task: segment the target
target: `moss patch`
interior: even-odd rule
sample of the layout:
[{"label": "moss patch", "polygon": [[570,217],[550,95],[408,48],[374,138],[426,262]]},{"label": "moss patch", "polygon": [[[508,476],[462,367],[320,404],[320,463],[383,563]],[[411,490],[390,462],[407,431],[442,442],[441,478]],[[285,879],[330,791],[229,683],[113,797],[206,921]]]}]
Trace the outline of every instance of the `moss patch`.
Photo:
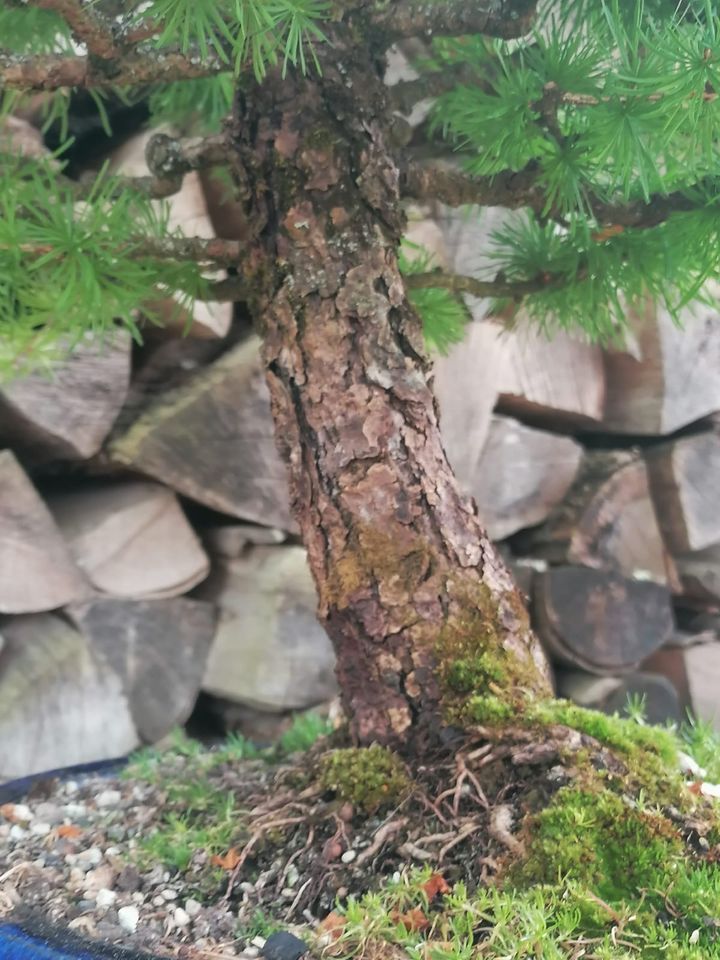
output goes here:
[{"label": "moss patch", "polygon": [[[527,661],[508,652],[503,644],[509,628],[501,620],[497,599],[483,582],[448,587],[448,592],[457,602],[457,611],[449,615],[438,636],[435,646],[438,678],[441,686],[445,718],[448,723],[476,722],[485,724],[502,721],[523,710],[524,706],[538,691],[537,671],[528,654]],[[516,612],[520,624],[527,620],[526,612],[522,606]]]},{"label": "moss patch", "polygon": [[402,761],[391,751],[379,745],[373,745],[367,748],[350,748],[335,750],[321,758],[319,778],[323,787],[336,793],[340,800],[351,803],[355,808],[367,814],[371,814],[388,805],[397,803],[410,788],[410,782]]}]

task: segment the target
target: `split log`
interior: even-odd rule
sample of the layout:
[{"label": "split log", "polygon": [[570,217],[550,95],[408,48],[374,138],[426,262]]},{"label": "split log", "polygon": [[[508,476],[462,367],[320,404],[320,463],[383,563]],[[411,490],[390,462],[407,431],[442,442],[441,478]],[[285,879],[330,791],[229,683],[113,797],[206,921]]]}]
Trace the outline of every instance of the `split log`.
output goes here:
[{"label": "split log", "polygon": [[607,397],[601,429],[626,434],[665,435],[720,409],[720,313],[711,306],[696,303],[681,312],[681,322],[678,326],[664,309],[649,301],[643,313],[633,315],[632,330],[634,341],[631,352],[605,351],[605,374],[607,382]]},{"label": "split log", "polygon": [[209,561],[172,491],[156,483],[137,481],[114,483],[96,483],[80,486],[71,491],[48,497],[48,505],[75,559],[90,581],[101,592],[120,597],[149,598],[171,597],[185,593],[207,576]]},{"label": "split log", "polygon": [[582,448],[571,439],[532,429],[509,418],[492,417],[489,434],[474,472],[471,477],[459,476],[475,499],[480,517],[491,538],[500,540],[523,528],[541,522],[562,499],[572,484],[582,456]]},{"label": "split log", "polygon": [[536,628],[550,654],[560,662],[598,674],[624,673],[634,668],[672,636],[674,625],[669,591],[658,584],[624,578],[614,573],[582,567],[560,566],[546,570],[535,578],[533,602],[533,610]]},{"label": "split log", "polygon": [[48,509],[10,451],[2,451],[0,455],[0,488],[2,495],[0,506],[0,613],[26,613],[50,610],[87,596],[91,591],[65,543]]},{"label": "split log", "polygon": [[558,695],[586,707],[599,710],[609,714],[625,714],[630,698],[642,698],[646,722],[654,724],[679,723],[686,717],[677,692],[671,681],[661,674],[644,671],[639,671],[623,677],[600,676],[576,670],[559,669],[555,671],[556,688]]},{"label": "split log", "polygon": [[207,693],[267,711],[281,711],[306,708],[333,698],[337,689],[334,673],[335,656],[328,637],[316,619],[317,596],[307,563],[305,550],[298,546],[253,547],[237,560],[219,561],[207,581],[198,588],[196,595],[217,602],[221,612],[220,625],[209,657],[203,688]]},{"label": "split log", "polygon": [[478,472],[490,425],[492,413],[497,397],[497,378],[503,354],[497,330],[492,324],[479,322],[469,325],[464,340],[451,349],[447,356],[436,357],[434,364],[434,392],[439,405],[441,434],[446,452],[461,487],[469,495]]},{"label": "split log", "polygon": [[96,454],[109,433],[126,397],[130,373],[130,338],[128,332],[117,330],[101,341],[88,340],[78,345],[67,358],[54,364],[49,376],[45,371],[11,380],[0,390],[0,443],[11,446],[23,461],[32,465],[40,465],[56,460],[85,460]]},{"label": "split log", "polygon": [[[177,331],[183,331],[194,337],[224,337],[229,332],[233,309],[231,303],[195,302],[191,316],[186,309],[179,307],[177,299],[169,298],[152,304],[164,320],[168,328]],[[199,174],[194,170],[185,175],[181,190],[161,202],[167,205],[169,230],[178,230],[186,236],[210,238],[216,235],[209,214]],[[150,173],[145,160],[145,151],[148,141],[157,131],[151,130],[131,137],[114,154],[111,161],[111,168],[114,173],[130,176],[146,176]],[[222,279],[227,275],[223,270],[206,274],[212,279]]]},{"label": "split log", "polygon": [[675,556],[703,549],[720,542],[720,512],[717,508],[717,478],[720,474],[720,434],[705,433],[687,437],[659,446],[647,452],[647,461],[651,490],[663,536],[669,549]]},{"label": "split log", "polygon": [[187,721],[199,693],[208,653],[216,629],[216,613],[211,604],[183,598],[139,602],[104,598],[68,608],[68,615],[82,632],[97,662],[116,674],[129,706],[134,726],[145,743],[155,743],[176,726]]},{"label": "split log", "polygon": [[521,312],[514,320],[517,329],[503,337],[506,357],[499,383],[498,412],[510,415],[534,425],[551,429],[572,431],[592,428],[602,418],[606,392],[601,348],[572,337],[562,331],[555,331],[549,336],[536,329]]},{"label": "split log", "polygon": [[587,452],[575,481],[564,499],[552,512],[544,524],[521,538],[522,548],[553,563],[577,564],[598,569],[613,570],[626,576],[648,579],[678,589],[679,583],[673,562],[664,545],[650,494],[646,464],[636,452]]},{"label": "split log", "polygon": [[139,740],[119,677],[111,666],[98,661],[92,654],[86,639],[63,618],[48,613],[12,618],[3,624],[2,630],[5,641],[0,672],[0,779],[18,777],[49,769],[122,756],[139,745]]},{"label": "split log", "polygon": [[268,393],[260,358],[258,338],[252,338],[222,356],[215,364],[198,372],[189,383],[175,391],[170,391],[148,406],[130,428],[111,443],[108,454],[111,460],[158,479],[180,493],[211,508],[238,518],[294,531],[295,524],[290,515],[287,471],[276,450]]}]

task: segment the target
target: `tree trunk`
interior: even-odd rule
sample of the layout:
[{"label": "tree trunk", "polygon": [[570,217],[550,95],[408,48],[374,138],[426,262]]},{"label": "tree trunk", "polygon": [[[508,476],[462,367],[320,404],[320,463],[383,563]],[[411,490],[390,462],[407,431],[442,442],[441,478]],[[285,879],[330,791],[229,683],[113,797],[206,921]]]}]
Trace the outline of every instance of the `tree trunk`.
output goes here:
[{"label": "tree trunk", "polygon": [[443,450],[418,319],[406,299],[396,257],[405,222],[399,202],[400,172],[391,151],[382,58],[369,26],[329,25],[330,42],[318,50],[323,74],[272,76],[246,99],[240,93],[236,113],[237,176],[245,184],[249,221],[257,230],[251,270],[262,291],[255,306],[262,323],[264,354],[279,447],[289,466],[292,507],[300,526],[319,595],[319,616],[335,646],[342,692],[356,743],[380,742],[415,752],[436,740],[445,726],[482,718],[491,697],[519,706],[526,697],[550,693],[545,662],[512,579],[477,520],[473,504],[461,496]]}]

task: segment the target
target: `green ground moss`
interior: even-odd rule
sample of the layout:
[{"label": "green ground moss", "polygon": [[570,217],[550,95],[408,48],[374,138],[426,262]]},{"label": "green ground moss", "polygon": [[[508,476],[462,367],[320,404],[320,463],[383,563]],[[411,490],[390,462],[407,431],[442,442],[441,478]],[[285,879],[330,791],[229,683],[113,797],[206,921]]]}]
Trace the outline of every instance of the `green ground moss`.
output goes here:
[{"label": "green ground moss", "polygon": [[333,750],[320,759],[319,781],[325,789],[334,792],[341,801],[351,803],[354,808],[367,814],[372,814],[389,805],[397,803],[410,790],[410,782],[404,765],[398,756],[386,748],[379,745],[373,745],[366,748],[349,748]]}]

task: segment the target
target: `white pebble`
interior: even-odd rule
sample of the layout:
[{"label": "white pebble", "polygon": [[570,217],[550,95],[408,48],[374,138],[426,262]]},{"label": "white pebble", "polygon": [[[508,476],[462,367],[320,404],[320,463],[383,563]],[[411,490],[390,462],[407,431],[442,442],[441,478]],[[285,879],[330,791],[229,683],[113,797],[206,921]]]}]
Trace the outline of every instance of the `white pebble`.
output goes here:
[{"label": "white pebble", "polygon": [[264,947],[266,942],[265,938],[260,936],[256,936],[251,942],[252,946],[256,947],[261,952]]},{"label": "white pebble", "polygon": [[173,918],[176,925],[180,927],[185,927],[190,925],[190,917],[186,911],[181,907],[177,907],[174,911]]},{"label": "white pebble", "polygon": [[253,946],[248,946],[242,951],[241,956],[245,960],[255,960],[260,956],[260,952],[258,948]]},{"label": "white pebble", "polygon": [[24,804],[14,804],[12,807],[12,819],[22,822],[27,822],[32,820],[33,816],[32,812],[28,806]]},{"label": "white pebble", "polygon": [[79,788],[79,784],[73,780],[69,780],[64,783],[64,790],[67,795],[72,795],[78,792]]},{"label": "white pebble", "polygon": [[69,803],[62,806],[62,811],[67,818],[72,821],[84,818],[87,813],[87,806],[83,803]]},{"label": "white pebble", "polygon": [[96,866],[101,862],[103,858],[101,850],[97,847],[93,846],[77,854],[77,862],[79,866]]},{"label": "white pebble", "polygon": [[185,902],[185,910],[190,918],[194,918],[201,912],[202,908],[202,904],[198,901],[194,899],[190,898]]},{"label": "white pebble", "polygon": [[343,853],[341,857],[341,861],[346,864],[350,863],[357,857],[357,853],[354,849],[349,849]]},{"label": "white pebble", "polygon": [[161,892],[162,897],[167,901],[174,900],[178,898],[178,893],[169,888],[162,891]]},{"label": "white pebble", "polygon": [[165,905],[165,901],[163,897],[159,895],[155,895],[152,900],[152,904],[157,907],[161,907]]},{"label": "white pebble", "polygon": [[118,911],[118,921],[122,929],[128,933],[135,933],[139,920],[139,911],[137,907],[133,906],[123,906]]},{"label": "white pebble", "polygon": [[681,772],[701,778],[706,777],[706,770],[699,765],[693,758],[684,752],[678,751],[677,756]]},{"label": "white pebble", "polygon": [[18,841],[22,840],[26,837],[28,832],[20,826],[18,824],[14,824],[11,828],[9,832],[10,839]]},{"label": "white pebble", "polygon": [[114,904],[117,898],[116,892],[106,888],[99,890],[96,896],[96,907],[104,909],[108,908]]},{"label": "white pebble", "polygon": [[34,836],[47,836],[51,831],[51,825],[48,823],[43,821],[31,822],[30,831]]},{"label": "white pebble", "polygon": [[120,791],[114,790],[105,790],[96,797],[96,805],[100,808],[106,808],[116,806],[118,805],[122,797]]}]

